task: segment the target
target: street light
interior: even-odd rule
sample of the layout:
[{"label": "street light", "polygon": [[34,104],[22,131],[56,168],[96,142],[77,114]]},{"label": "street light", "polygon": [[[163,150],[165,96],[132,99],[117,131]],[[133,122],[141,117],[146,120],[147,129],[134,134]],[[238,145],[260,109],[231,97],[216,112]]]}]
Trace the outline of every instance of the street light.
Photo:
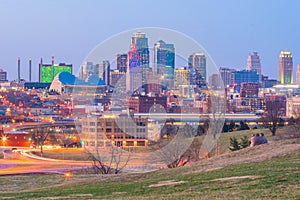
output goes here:
[{"label": "street light", "polygon": [[3,135],[1,140],[2,140],[3,147],[4,146],[6,146],[6,142],[8,138],[4,135],[4,137]]}]

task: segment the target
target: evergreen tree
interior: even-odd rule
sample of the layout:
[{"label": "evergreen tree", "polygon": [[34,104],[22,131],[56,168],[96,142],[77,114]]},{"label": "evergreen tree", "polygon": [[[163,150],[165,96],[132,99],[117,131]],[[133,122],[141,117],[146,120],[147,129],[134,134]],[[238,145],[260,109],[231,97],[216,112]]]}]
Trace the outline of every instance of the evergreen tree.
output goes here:
[{"label": "evergreen tree", "polygon": [[240,149],[240,144],[236,138],[234,137],[232,138],[230,138],[230,144],[229,148],[231,151],[235,151]]}]

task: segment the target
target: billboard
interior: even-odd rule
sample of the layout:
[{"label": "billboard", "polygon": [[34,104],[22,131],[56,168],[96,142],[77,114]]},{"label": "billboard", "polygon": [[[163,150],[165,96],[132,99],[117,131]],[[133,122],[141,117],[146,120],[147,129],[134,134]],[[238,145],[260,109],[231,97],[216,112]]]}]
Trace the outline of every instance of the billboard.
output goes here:
[{"label": "billboard", "polygon": [[40,82],[49,83],[51,83],[54,77],[61,72],[68,72],[72,74],[72,65],[60,64],[58,65],[53,65],[53,72],[52,69],[52,65],[41,65],[40,68]]}]

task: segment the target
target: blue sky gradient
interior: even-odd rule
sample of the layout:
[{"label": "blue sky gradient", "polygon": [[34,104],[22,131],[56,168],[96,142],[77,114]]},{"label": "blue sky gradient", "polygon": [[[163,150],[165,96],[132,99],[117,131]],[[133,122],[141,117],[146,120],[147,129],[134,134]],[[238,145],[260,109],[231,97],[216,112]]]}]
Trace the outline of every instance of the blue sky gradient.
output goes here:
[{"label": "blue sky gradient", "polygon": [[37,69],[39,59],[43,57],[44,62],[51,62],[51,56],[54,55],[57,62],[73,63],[76,72],[87,55],[96,45],[113,35],[126,30],[142,27],[162,27],[176,30],[193,38],[206,49],[218,66],[225,66],[244,70],[248,54],[255,50],[259,52],[261,58],[263,74],[268,75],[273,78],[277,78],[278,72],[278,58],[281,50],[289,50],[293,53],[294,71],[300,62],[300,19],[299,15],[300,1],[268,0],[249,0],[241,1],[237,0],[213,1],[170,1],[154,0],[148,1],[126,0],[104,1],[54,0],[48,1],[30,0],[0,0],[0,67],[8,72],[8,79],[17,79],[17,58],[21,56],[22,70],[22,78],[28,79],[28,59],[33,58],[33,80],[38,80]]}]

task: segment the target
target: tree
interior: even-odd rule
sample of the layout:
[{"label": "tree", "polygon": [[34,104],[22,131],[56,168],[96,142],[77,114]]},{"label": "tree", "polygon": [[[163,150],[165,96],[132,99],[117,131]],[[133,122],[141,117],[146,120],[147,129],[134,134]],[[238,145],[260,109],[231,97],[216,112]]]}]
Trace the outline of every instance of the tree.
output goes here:
[{"label": "tree", "polygon": [[229,149],[232,151],[240,150],[240,144],[236,138],[234,137],[232,138],[230,138],[230,144]]},{"label": "tree", "polygon": [[43,154],[43,147],[45,143],[46,139],[47,141],[48,136],[50,133],[50,129],[48,129],[37,127],[35,131],[31,135],[31,137],[33,141],[36,146],[40,146],[40,151],[42,157]]},{"label": "tree", "polygon": [[281,118],[284,114],[281,108],[282,108],[282,102],[281,102],[277,100],[266,101],[266,111],[260,120],[262,121],[265,127],[269,129],[272,133],[273,136],[275,136]]},{"label": "tree", "polygon": [[[180,167],[185,165],[191,161],[192,157],[191,151],[188,150],[193,142],[196,130],[191,126],[186,124],[182,128],[178,129],[176,134],[168,138],[168,142],[166,145],[162,146],[162,144],[166,144],[164,142],[160,143],[157,144],[160,145],[160,149],[158,151],[157,157],[155,158],[157,162],[160,162],[165,163],[168,168],[175,168]],[[200,146],[199,149],[200,151]]]},{"label": "tree", "polygon": [[194,137],[192,144],[190,146],[185,153],[185,154],[190,156],[190,161],[199,161],[200,159],[200,150],[202,143],[200,139],[200,137]]},{"label": "tree", "polygon": [[246,136],[245,136],[241,138],[240,139],[240,143],[235,137],[231,138],[230,139],[230,144],[229,149],[232,151],[234,151],[242,149],[248,147],[250,145],[249,140],[250,139]]},{"label": "tree", "polygon": [[241,148],[245,148],[249,146],[250,144],[249,138],[246,136],[245,136],[241,138],[240,146]]},{"label": "tree", "polygon": [[95,173],[100,174],[117,174],[121,172],[126,166],[128,163],[130,159],[130,152],[127,152],[127,155],[125,155],[125,151],[118,147],[111,146],[103,149],[97,148],[93,154],[91,154],[91,159],[93,163],[93,167],[95,171]]},{"label": "tree", "polygon": [[248,125],[248,124],[243,121],[240,121],[240,126],[239,130],[249,130],[250,129]]},{"label": "tree", "polygon": [[166,120],[164,125],[162,129],[161,130],[161,137],[164,137],[166,135],[168,137],[172,135],[175,135],[176,134],[178,130],[178,126],[174,125],[175,120],[171,118],[172,119],[168,119]]}]

